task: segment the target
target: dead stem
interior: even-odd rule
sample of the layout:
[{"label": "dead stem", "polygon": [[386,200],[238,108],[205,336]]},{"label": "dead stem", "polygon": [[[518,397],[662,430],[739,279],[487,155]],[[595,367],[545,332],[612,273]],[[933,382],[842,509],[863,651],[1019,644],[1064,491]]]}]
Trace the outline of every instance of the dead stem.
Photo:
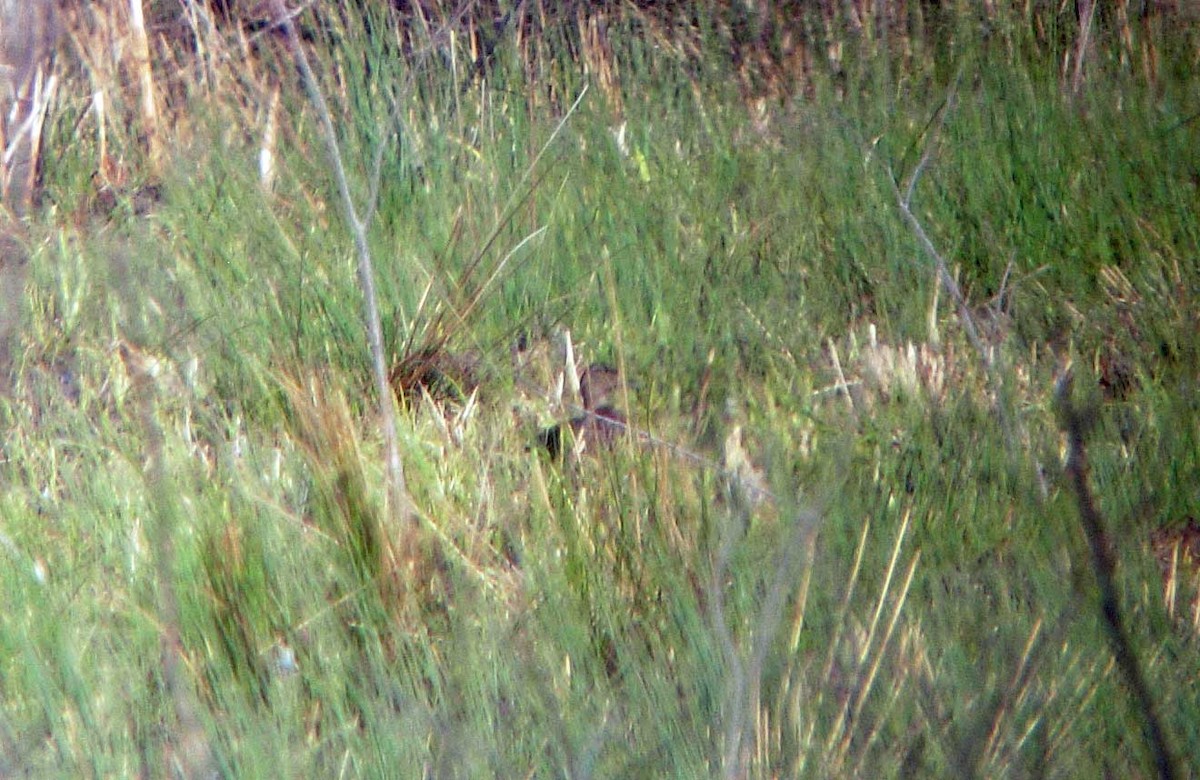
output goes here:
[{"label": "dead stem", "polygon": [[1092,567],[1099,591],[1101,616],[1112,651],[1125,683],[1133,697],[1154,761],[1158,777],[1167,780],[1180,776],[1174,764],[1165,733],[1157,714],[1154,702],[1141,670],[1138,658],[1125,628],[1115,582],[1115,563],[1104,523],[1088,484],[1088,466],[1085,441],[1088,430],[1094,422],[1095,409],[1080,409],[1071,398],[1074,380],[1072,372],[1068,369],[1057,382],[1056,395],[1060,424],[1068,439],[1068,456],[1066,471],[1079,511],[1080,521],[1090,549]]},{"label": "dead stem", "polygon": [[[407,524],[415,524],[418,517],[407,490],[402,462],[400,456],[393,398],[386,361],[372,259],[367,234],[367,223],[360,217],[352,195],[330,110],[309,62],[293,20],[281,0],[274,0],[273,11],[284,34],[318,118],[330,165],[337,183],[344,216],[353,236],[358,259],[358,277],[364,298],[367,333],[386,452],[389,508]],[[373,216],[375,204],[371,202],[365,212]],[[377,174],[373,174],[372,193],[376,191]]]}]

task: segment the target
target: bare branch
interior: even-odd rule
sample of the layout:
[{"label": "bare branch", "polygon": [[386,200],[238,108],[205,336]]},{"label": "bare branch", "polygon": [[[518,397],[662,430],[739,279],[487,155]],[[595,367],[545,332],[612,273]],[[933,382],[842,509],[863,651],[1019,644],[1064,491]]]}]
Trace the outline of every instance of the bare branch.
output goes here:
[{"label": "bare branch", "polygon": [[953,300],[958,319],[971,344],[979,355],[994,397],[994,408],[1005,436],[1006,447],[1011,451],[1019,439],[1005,409],[1002,396],[1003,376],[996,366],[993,351],[984,340],[963,292],[949,269],[949,265],[938,250],[911,208],[911,200],[919,179],[932,156],[932,149],[955,105],[958,80],[957,76],[950,89],[938,122],[903,193],[892,169],[888,166],[889,179],[899,211],[912,230],[925,253],[932,262],[938,279]]},{"label": "bare branch", "polygon": [[932,152],[949,116],[955,109],[959,77],[957,75],[939,115],[939,121],[931,137],[925,144],[921,157],[910,176],[908,185],[905,191],[903,202],[906,207],[911,204],[914,191],[920,178],[932,155]]},{"label": "bare branch", "polygon": [[1125,627],[1116,586],[1116,566],[1104,527],[1104,523],[1088,484],[1088,468],[1085,440],[1095,411],[1081,409],[1072,401],[1073,375],[1069,368],[1057,382],[1056,395],[1060,424],[1068,439],[1068,457],[1066,470],[1079,511],[1080,521],[1091,551],[1091,564],[1099,590],[1101,616],[1113,654],[1142,721],[1159,779],[1168,780],[1179,776],[1168,745],[1165,731],[1158,717],[1152,696],[1143,676],[1138,659]]},{"label": "bare branch", "polygon": [[913,231],[922,248],[933,263],[939,280],[954,301],[957,315],[972,345],[979,353],[986,368],[990,371],[993,363],[991,353],[982,339],[964,295],[949,269],[948,264],[936,248],[921,224],[902,195],[889,166],[889,177],[900,212]]},{"label": "bare branch", "polygon": [[392,389],[389,383],[372,261],[365,222],[361,219],[355,206],[330,110],[306,55],[294,22],[281,0],[274,0],[273,9],[301,75],[310,100],[315,108],[329,160],[339,191],[344,216],[352,232],[358,260],[358,278],[364,297],[367,332],[386,451],[389,505],[406,522],[416,523],[417,516],[407,491],[402,463],[400,458]]}]

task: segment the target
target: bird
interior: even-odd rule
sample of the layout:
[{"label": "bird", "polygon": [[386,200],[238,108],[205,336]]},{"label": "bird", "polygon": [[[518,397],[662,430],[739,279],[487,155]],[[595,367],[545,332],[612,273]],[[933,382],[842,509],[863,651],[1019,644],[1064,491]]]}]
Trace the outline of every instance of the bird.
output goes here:
[{"label": "bird", "polygon": [[574,416],[564,424],[558,424],[542,429],[538,434],[538,444],[555,460],[563,455],[563,430],[568,427],[576,440],[582,439],[601,445],[610,445],[623,434],[627,427],[627,419],[619,410],[609,405],[605,405],[593,410]]},{"label": "bird", "polygon": [[592,363],[581,372],[579,378],[580,396],[585,410],[594,411],[606,406],[613,406],[622,387],[621,377],[617,369],[607,364],[601,363]]},{"label": "bird", "polygon": [[615,397],[622,386],[621,376],[614,367],[601,363],[592,363],[579,374],[580,397],[583,403],[583,411],[572,416],[567,422],[553,425],[538,431],[537,444],[555,460],[563,455],[563,428],[569,428],[576,440],[582,439],[600,445],[610,445],[624,433],[628,424],[626,416],[615,404]]}]

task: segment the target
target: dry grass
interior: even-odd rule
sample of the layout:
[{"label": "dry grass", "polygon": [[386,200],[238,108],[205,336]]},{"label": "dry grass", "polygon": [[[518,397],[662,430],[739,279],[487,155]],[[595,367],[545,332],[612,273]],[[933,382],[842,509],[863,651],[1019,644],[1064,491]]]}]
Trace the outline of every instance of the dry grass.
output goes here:
[{"label": "dry grass", "polygon": [[[1069,158],[1066,128],[1117,132],[1159,115],[1133,111],[1161,77],[1157,36],[1123,4],[1096,7],[1083,23],[1055,5],[1015,12],[995,2],[955,18],[906,2],[715,7],[700,17],[675,4],[521,4],[507,21],[491,3],[376,4],[367,24],[337,5],[303,6],[290,39],[254,4],[148,4],[140,25],[131,5],[73,4],[64,13],[59,102],[46,127],[62,155],[47,167],[47,208],[30,225],[33,281],[15,391],[4,399],[3,552],[16,561],[0,641],[25,667],[0,669],[13,702],[0,715],[0,774],[150,774],[166,771],[336,776],[341,774],[990,776],[1143,770],[1136,727],[1092,611],[1090,587],[1061,480],[1049,393],[1055,369],[1068,360],[1106,385],[1093,459],[1097,499],[1123,535],[1116,575],[1139,659],[1170,735],[1185,740],[1193,714],[1184,683],[1195,649],[1159,612],[1195,627],[1187,538],[1154,534],[1155,571],[1142,543],[1158,518],[1126,517],[1124,492],[1146,491],[1172,519],[1195,515],[1163,475],[1195,468],[1188,389],[1195,385],[1186,226],[1157,206],[1124,228],[1134,169]],[[1003,64],[963,77],[959,104],[927,142],[945,96],[945,46],[986,21]],[[378,262],[386,388],[373,385],[346,221]],[[299,44],[307,51],[347,169],[342,195],[370,207],[340,220],[316,114],[290,64]],[[385,497],[387,447],[375,408],[394,400],[415,524],[394,524]],[[1067,251],[1103,252],[1084,230],[1116,224],[1132,249],[1073,266],[1024,239],[1046,210]],[[1115,123],[1087,79],[1117,78],[1131,90]],[[1020,138],[1027,108],[1040,143],[997,151],[994,118]],[[939,286],[913,235],[915,222],[958,294]],[[573,457],[543,458],[537,436],[551,429]],[[1042,329],[1042,308],[1070,323],[1064,338]],[[1151,153],[1145,166],[1184,193]],[[1125,181],[1086,178],[1116,168]]]}]

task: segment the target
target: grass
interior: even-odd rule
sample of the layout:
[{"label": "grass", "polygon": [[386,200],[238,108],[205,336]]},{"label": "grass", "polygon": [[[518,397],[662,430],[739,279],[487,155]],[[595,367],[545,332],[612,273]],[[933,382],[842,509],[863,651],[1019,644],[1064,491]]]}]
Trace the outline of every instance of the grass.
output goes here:
[{"label": "grass", "polygon": [[[1096,414],[1089,446],[1091,481],[1116,559],[1120,610],[1180,770],[1197,771],[1195,568],[1183,565],[1173,617],[1149,543],[1152,531],[1183,529],[1200,514],[1196,309],[1199,151],[1192,30],[1136,31],[1163,54],[1153,81],[1113,35],[1101,35],[1079,94],[1061,74],[1073,31],[1045,33],[1014,11],[984,39],[970,17],[887,46],[846,34],[840,68],[822,69],[763,115],[719,64],[727,41],[718,19],[700,21],[703,66],[665,43],[646,17],[615,15],[609,55],[568,50],[569,25],[533,54],[503,41],[486,79],[465,79],[466,45],[434,39],[415,61],[348,19],[307,20],[339,46],[312,44],[357,198],[367,199],[375,153],[383,143],[378,209],[368,227],[390,361],[424,350],[479,361],[479,392],[398,394],[401,455],[421,526],[412,542],[385,513],[384,439],[378,427],[353,250],[310,108],[297,84],[282,85],[274,189],[257,181],[263,111],[282,62],[267,43],[243,63],[233,39],[209,40],[214,80],[163,81],[177,117],[153,213],[87,213],[99,148],[68,79],[48,123],[44,206],[30,222],[32,263],[13,391],[0,405],[5,432],[0,513],[6,558],[0,619],[0,774],[18,776],[217,774],[232,776],[1148,776],[1153,770],[1143,722],[1108,649],[1055,415],[1053,383],[1068,362]],[[555,370],[514,369],[515,342],[548,353],[565,327],[580,358],[625,366],[631,424],[676,449],[628,440],[558,464],[531,448],[540,428],[568,414],[551,397]],[[898,205],[889,175],[903,188],[924,158],[911,209],[954,275],[996,361],[998,393]],[[140,182],[138,132],[112,119],[107,152]],[[756,502],[731,473],[733,427],[772,498]]]}]

